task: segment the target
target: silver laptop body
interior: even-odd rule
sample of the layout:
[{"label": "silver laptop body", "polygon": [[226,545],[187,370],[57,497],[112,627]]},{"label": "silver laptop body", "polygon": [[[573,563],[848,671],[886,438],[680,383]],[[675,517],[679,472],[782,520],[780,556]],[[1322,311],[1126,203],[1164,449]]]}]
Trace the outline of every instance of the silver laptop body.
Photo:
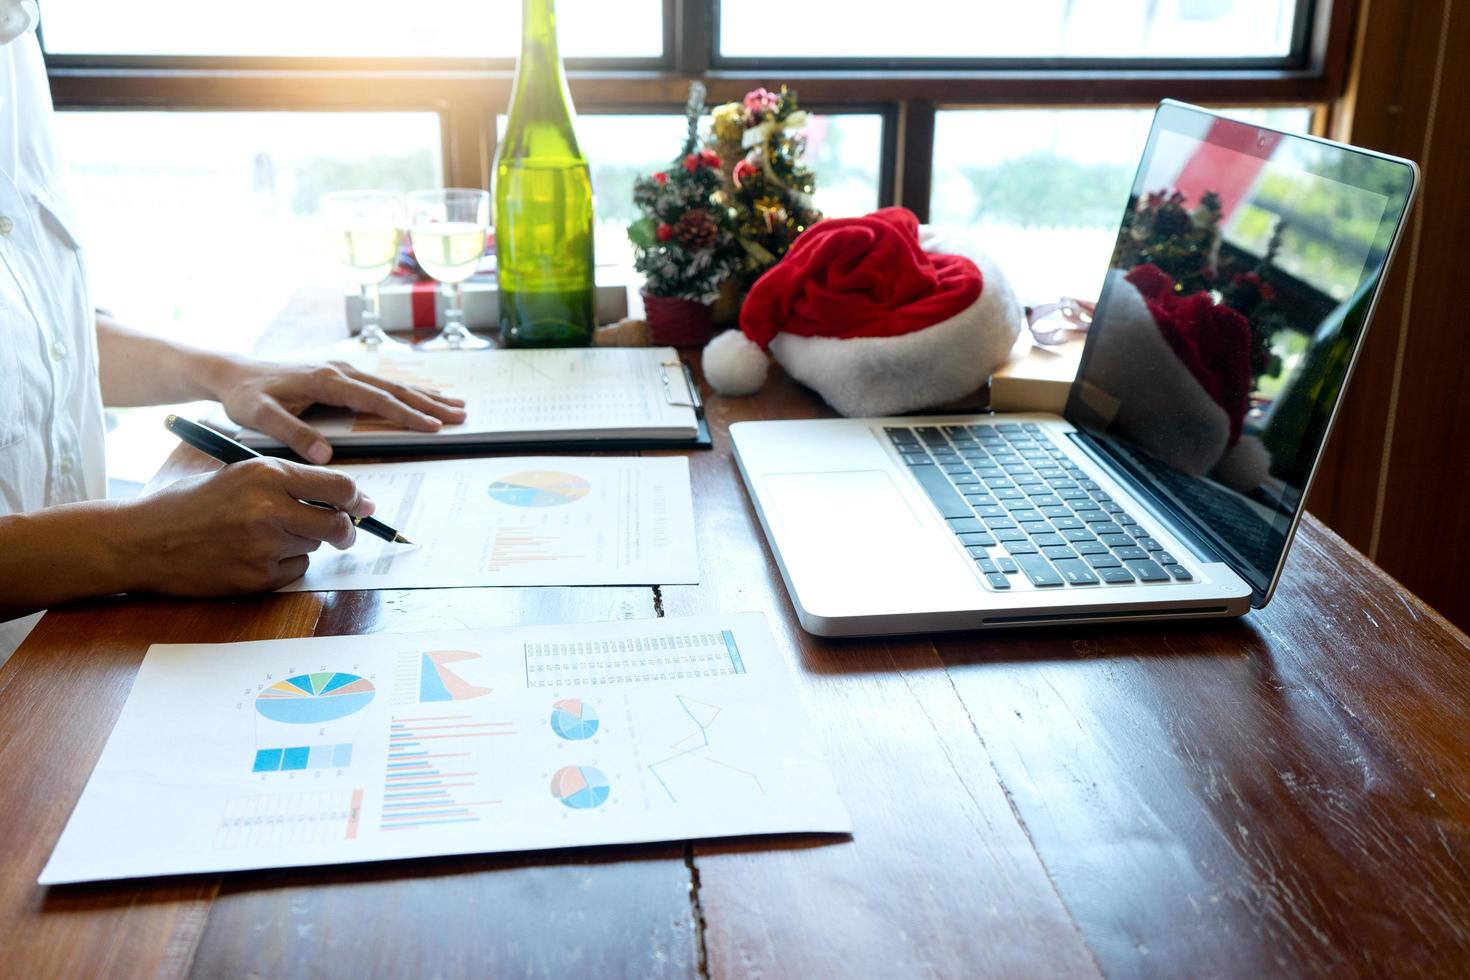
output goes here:
[{"label": "silver laptop body", "polygon": [[[1283,134],[1166,100],[1155,117],[1065,415],[987,415],[740,422],[729,429],[740,471],[803,627],[821,636],[865,635],[1072,623],[1237,616],[1269,601],[1413,192],[1418,173],[1413,163],[1322,140]],[[1207,281],[1197,277],[1188,237],[1151,240],[1150,227],[1182,227],[1177,218],[1202,203],[1217,208],[1220,231]],[[1191,320],[1206,304],[1168,305],[1201,293],[1219,307],[1225,337],[1251,339],[1248,401],[1242,353]],[[1164,345],[1135,313],[1146,290],[1156,290],[1158,323],[1182,323]]]}]

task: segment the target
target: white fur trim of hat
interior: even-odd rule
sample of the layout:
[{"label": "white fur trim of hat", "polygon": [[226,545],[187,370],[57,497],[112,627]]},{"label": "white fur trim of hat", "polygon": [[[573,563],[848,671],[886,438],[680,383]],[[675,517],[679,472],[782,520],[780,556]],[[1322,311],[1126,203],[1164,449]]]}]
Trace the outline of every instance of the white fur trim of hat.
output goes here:
[{"label": "white fur trim of hat", "polygon": [[[1024,325],[1024,314],[1010,285],[996,263],[965,238],[953,237],[942,240],[932,234],[920,237],[925,251],[964,255],[980,268],[983,284],[979,299],[956,315],[917,331],[893,337],[812,337],[780,333],[769,344],[770,355],[794,378],[813,389],[838,412],[851,417],[876,416],[910,412],[954,401],[979,389],[1007,356]],[[707,380],[721,395],[753,395],[764,383],[769,365],[765,352],[737,329],[720,334],[704,349],[703,368]]]}]

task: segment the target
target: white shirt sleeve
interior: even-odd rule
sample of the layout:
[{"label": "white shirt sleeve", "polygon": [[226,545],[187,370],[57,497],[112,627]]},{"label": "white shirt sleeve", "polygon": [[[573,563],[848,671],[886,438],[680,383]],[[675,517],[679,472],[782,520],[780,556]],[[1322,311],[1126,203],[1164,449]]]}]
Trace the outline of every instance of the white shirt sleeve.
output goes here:
[{"label": "white shirt sleeve", "polygon": [[[85,257],[61,184],[52,132],[52,106],[41,52],[33,33],[0,46],[0,515],[105,496],[104,421],[99,387],[95,319],[88,290]],[[0,631],[0,664],[19,644],[9,624]]]}]

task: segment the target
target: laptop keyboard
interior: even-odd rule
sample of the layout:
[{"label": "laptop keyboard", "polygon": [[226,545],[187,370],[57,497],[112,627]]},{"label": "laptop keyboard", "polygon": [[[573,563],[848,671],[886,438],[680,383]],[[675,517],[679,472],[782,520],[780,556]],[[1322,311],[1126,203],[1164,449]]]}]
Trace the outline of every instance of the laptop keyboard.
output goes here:
[{"label": "laptop keyboard", "polygon": [[1040,588],[1097,587],[1193,581],[1193,576],[1133,517],[1055,445],[1036,423],[994,423],[990,424],[884,428],[887,437],[993,589],[1008,589],[1019,575]]}]

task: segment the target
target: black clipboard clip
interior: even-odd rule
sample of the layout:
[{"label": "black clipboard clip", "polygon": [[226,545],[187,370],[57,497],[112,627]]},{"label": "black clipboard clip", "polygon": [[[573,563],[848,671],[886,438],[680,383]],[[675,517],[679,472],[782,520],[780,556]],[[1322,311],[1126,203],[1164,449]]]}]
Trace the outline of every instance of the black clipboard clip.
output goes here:
[{"label": "black clipboard clip", "polygon": [[[691,371],[687,364],[678,360],[660,362],[661,375],[666,403],[675,407],[688,407],[693,409],[697,418],[704,418],[704,407]],[[683,397],[688,400],[676,400],[677,395],[674,384],[670,377],[669,368],[679,368],[684,382]]]}]

